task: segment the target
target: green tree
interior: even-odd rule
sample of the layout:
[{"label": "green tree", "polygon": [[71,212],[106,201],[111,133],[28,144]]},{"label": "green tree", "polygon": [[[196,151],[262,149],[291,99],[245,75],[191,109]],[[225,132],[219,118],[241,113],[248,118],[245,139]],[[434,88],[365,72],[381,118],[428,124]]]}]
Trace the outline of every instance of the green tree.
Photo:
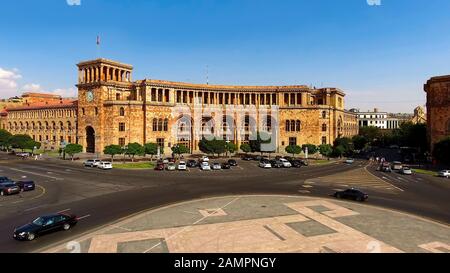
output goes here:
[{"label": "green tree", "polygon": [[244,153],[249,154],[247,153],[251,152],[251,148],[249,144],[244,143],[244,145],[243,143],[240,147],[240,151],[241,149]]},{"label": "green tree", "polygon": [[179,157],[184,154],[186,154],[190,152],[190,149],[184,145],[176,145],[172,147],[172,152]]},{"label": "green tree", "polygon": [[335,157],[341,157],[345,154],[346,150],[344,146],[340,145],[333,147],[332,155]]},{"label": "green tree", "polygon": [[12,134],[5,130],[1,129],[0,130],[0,146],[7,149],[7,151],[10,145],[10,140],[12,136]]},{"label": "green tree", "polygon": [[128,144],[127,149],[126,147],[125,154],[131,156],[132,160],[133,163],[136,155],[144,155],[145,151],[143,146],[141,144],[134,142],[136,143],[132,143]]},{"label": "green tree", "polygon": [[119,145],[109,145],[104,148],[104,154],[110,155],[111,157],[111,161],[113,164],[114,160],[114,156],[117,155],[122,154],[123,152],[123,150],[121,146]]},{"label": "green tree", "polygon": [[382,133],[380,128],[372,126],[367,126],[369,127],[363,127],[359,129],[359,134],[360,136],[364,136],[368,141],[369,143],[373,143],[382,136]]},{"label": "green tree", "polygon": [[[349,156],[353,154],[354,149],[352,141],[350,138],[345,137],[343,138],[337,138],[334,142],[334,149],[338,148],[336,147],[342,147],[337,150],[339,151],[343,150],[342,154],[338,155],[337,156],[341,157],[343,155]],[[336,157],[336,153],[335,155]]]},{"label": "green tree", "polygon": [[352,140],[354,147],[357,150],[363,150],[366,146],[368,143],[368,141],[366,137],[365,136],[357,135],[353,137]]},{"label": "green tree", "polygon": [[201,151],[206,154],[211,154],[212,152],[211,141],[210,141],[205,138],[203,138],[199,143],[199,147],[200,151]]},{"label": "green tree", "polygon": [[450,164],[450,137],[449,137],[437,142],[439,143],[434,144],[433,155],[438,161],[438,162],[446,164]]},{"label": "green tree", "polygon": [[70,156],[72,161],[74,160],[74,155],[83,151],[83,147],[81,145],[77,144],[68,144],[65,148],[65,152]]},{"label": "green tree", "polygon": [[226,152],[231,154],[230,155],[230,156],[238,150],[238,146],[235,144],[231,142],[227,142],[226,145]]},{"label": "green tree", "polygon": [[10,138],[9,143],[13,148],[17,148],[22,150],[22,151],[26,149],[33,150],[34,150],[34,147],[38,145],[40,146],[40,143],[36,142],[28,135],[22,135],[15,135]]},{"label": "green tree", "polygon": [[[153,162],[153,157],[158,154],[158,144],[154,143],[146,143],[144,146],[145,155],[149,154],[150,156],[151,154],[151,159]],[[163,147],[160,148],[160,153],[163,154]]]},{"label": "green tree", "polygon": [[262,145],[265,144],[270,144],[272,141],[271,136],[266,132],[257,132],[257,135],[255,140],[250,140],[249,142],[251,149],[252,152],[267,153],[272,153],[276,150],[275,146],[271,147],[271,145]]},{"label": "green tree", "polygon": [[210,144],[211,150],[213,154],[217,154],[219,156],[227,151],[226,142],[227,141],[223,140],[213,139]]},{"label": "green tree", "polygon": [[333,147],[329,144],[323,144],[319,146],[319,150],[320,154],[328,158],[332,155],[333,151]]},{"label": "green tree", "polygon": [[302,148],[298,145],[290,145],[286,147],[285,150],[287,153],[292,154],[293,158],[294,157],[302,152]]},{"label": "green tree", "polygon": [[317,153],[319,149],[318,148],[316,145],[310,144],[306,144],[302,145],[302,150],[305,151],[306,151],[306,148],[308,148],[308,154],[313,155]]}]

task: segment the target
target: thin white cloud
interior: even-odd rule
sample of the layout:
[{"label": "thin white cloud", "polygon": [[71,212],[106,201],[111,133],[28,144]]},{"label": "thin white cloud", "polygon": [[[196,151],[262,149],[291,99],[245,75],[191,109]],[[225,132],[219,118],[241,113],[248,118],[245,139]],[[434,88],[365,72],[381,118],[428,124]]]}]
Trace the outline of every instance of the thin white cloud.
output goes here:
[{"label": "thin white cloud", "polygon": [[2,97],[11,97],[17,95],[18,80],[22,78],[22,77],[17,69],[9,70],[4,69],[0,67],[0,93]]},{"label": "thin white cloud", "polygon": [[27,84],[22,87],[22,91],[25,92],[41,92],[43,91],[40,85],[39,84],[35,84],[33,83],[31,84]]}]

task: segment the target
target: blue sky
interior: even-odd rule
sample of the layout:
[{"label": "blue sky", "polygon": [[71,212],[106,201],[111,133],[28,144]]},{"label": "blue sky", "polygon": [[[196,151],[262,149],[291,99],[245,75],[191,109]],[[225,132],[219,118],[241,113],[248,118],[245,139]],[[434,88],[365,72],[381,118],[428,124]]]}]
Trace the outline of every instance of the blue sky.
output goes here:
[{"label": "blue sky", "polygon": [[[2,2],[0,13],[0,98],[28,90],[44,91],[66,94],[74,94],[77,74],[75,63],[100,56],[132,64],[135,68],[133,79],[149,78],[206,83],[206,68],[208,64],[210,82],[220,84],[276,85],[299,84],[339,87],[347,93],[347,108],[356,107],[365,110],[375,107],[392,112],[411,112],[414,107],[425,103],[424,83],[430,76],[450,74],[450,0],[381,0],[381,6],[369,6],[366,0],[120,0],[81,0],[81,6],[69,6],[65,0],[17,0]],[[101,49],[97,50],[96,35],[101,35]]]}]

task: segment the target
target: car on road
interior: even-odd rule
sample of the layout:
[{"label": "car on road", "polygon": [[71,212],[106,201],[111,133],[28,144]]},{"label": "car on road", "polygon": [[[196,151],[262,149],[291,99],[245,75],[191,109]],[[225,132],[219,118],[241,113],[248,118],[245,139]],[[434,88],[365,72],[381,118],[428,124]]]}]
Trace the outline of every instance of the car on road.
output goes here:
[{"label": "car on road", "polygon": [[20,189],[22,191],[31,191],[35,190],[35,182],[33,181],[19,181],[15,183]]},{"label": "car on road", "polygon": [[198,166],[198,165],[197,161],[193,160],[188,160],[187,163],[187,167],[192,168],[194,168]]},{"label": "car on road", "polygon": [[438,176],[441,177],[450,178],[450,170],[443,170],[438,172]]},{"label": "car on road", "polygon": [[165,167],[165,164],[161,162],[159,163],[157,163],[156,167],[155,165],[155,170],[158,171],[164,171]]},{"label": "car on road", "polygon": [[403,167],[402,163],[398,161],[396,161],[392,162],[392,164],[391,169],[395,171],[400,171],[404,168]]},{"label": "car on road", "polygon": [[110,162],[103,161],[99,163],[97,167],[100,169],[105,170],[109,170],[113,169],[113,166],[111,162]]},{"label": "car on road", "polygon": [[279,159],[279,160],[282,164],[284,168],[291,168],[292,166],[292,165],[287,159],[283,158]]},{"label": "car on road", "polygon": [[270,160],[271,167],[274,168],[283,168],[283,165],[281,161],[277,160]]},{"label": "car on road", "polygon": [[0,183],[5,182],[12,182],[12,180],[7,177],[6,177],[2,176],[4,177],[0,177]]},{"label": "car on road", "polygon": [[211,171],[211,167],[208,162],[202,162],[200,165],[200,169],[203,171]]},{"label": "car on road", "polygon": [[231,166],[235,167],[239,165],[238,164],[236,160],[232,159],[230,159],[229,161],[228,159],[228,164]]},{"label": "car on road", "polygon": [[167,164],[171,161],[170,160],[169,158],[166,158],[163,160],[163,164]]},{"label": "car on road", "polygon": [[392,171],[391,167],[387,166],[382,166],[381,169],[381,171],[387,173],[391,173]]},{"label": "car on road", "polygon": [[242,158],[242,160],[247,161],[252,161],[253,159],[253,157],[249,155],[244,155]]},{"label": "car on road", "polygon": [[403,167],[401,171],[400,172],[401,174],[406,175],[411,175],[413,174],[412,170],[408,167]]},{"label": "car on road", "polygon": [[224,169],[231,169],[231,165],[227,162],[225,162],[221,164],[221,168]]},{"label": "car on road", "polygon": [[271,161],[265,160],[261,160],[259,163],[259,167],[261,168],[268,169],[272,168],[272,166],[270,162]]},{"label": "car on road", "polygon": [[180,161],[177,168],[178,168],[179,171],[186,171],[187,169],[187,165],[185,161]]},{"label": "car on road", "polygon": [[101,160],[97,159],[90,159],[88,160],[87,160],[82,164],[86,167],[98,167],[98,166],[101,162]]},{"label": "car on road", "polygon": [[300,160],[293,160],[291,161],[292,167],[297,168],[301,168],[303,165],[302,161]]},{"label": "car on road", "polygon": [[222,168],[221,169],[221,164],[219,163],[213,163],[212,168],[214,170],[221,170]]},{"label": "car on road", "polygon": [[176,164],[171,162],[167,164],[166,169],[168,171],[175,171],[176,169]]},{"label": "car on road", "polygon": [[347,164],[353,164],[354,163],[354,159],[350,158],[347,158],[345,162]]},{"label": "car on road", "polygon": [[346,199],[351,199],[356,201],[363,202],[367,200],[368,199],[368,195],[365,193],[359,190],[352,188],[353,189],[348,189],[343,191],[339,191],[335,193],[334,192],[334,197],[341,199],[341,198]]},{"label": "car on road", "polygon": [[42,216],[37,218],[32,222],[22,226],[14,229],[13,238],[17,240],[24,240],[33,241],[36,237],[51,233],[56,231],[63,230],[67,231],[68,230],[77,224],[78,220],[76,216],[67,214],[57,213],[59,214],[54,214]]},{"label": "car on road", "polygon": [[16,194],[20,193],[21,189],[20,188],[17,184],[12,181],[3,181],[5,182],[0,182],[0,195],[3,196],[9,195]]},{"label": "car on road", "polygon": [[209,162],[210,160],[207,156],[203,156],[201,159],[201,162]]}]

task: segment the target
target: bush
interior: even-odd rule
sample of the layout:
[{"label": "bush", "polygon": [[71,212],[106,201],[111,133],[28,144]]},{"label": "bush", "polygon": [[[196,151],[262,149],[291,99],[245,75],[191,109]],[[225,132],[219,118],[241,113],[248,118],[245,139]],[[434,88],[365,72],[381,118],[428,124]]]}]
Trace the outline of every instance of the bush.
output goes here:
[{"label": "bush", "polygon": [[293,155],[293,157],[294,157],[302,152],[302,148],[298,145],[290,145],[285,148],[285,150],[286,152]]},{"label": "bush", "polygon": [[433,155],[440,163],[449,164],[450,164],[450,137],[449,137],[442,140],[434,145],[433,154]]}]

